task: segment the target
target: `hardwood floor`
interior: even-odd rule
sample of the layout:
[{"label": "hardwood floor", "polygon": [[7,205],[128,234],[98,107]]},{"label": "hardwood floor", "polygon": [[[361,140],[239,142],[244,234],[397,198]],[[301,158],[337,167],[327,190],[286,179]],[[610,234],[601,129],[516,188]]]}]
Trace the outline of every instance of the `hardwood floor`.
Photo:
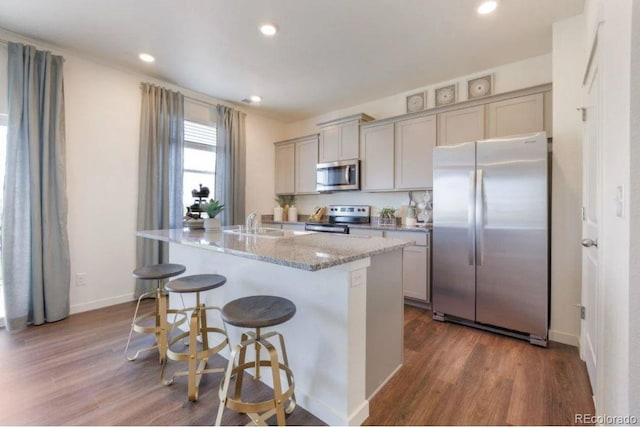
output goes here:
[{"label": "hardwood floor", "polygon": [[[367,425],[572,425],[575,413],[594,413],[586,370],[575,348],[553,343],[545,350],[517,340],[460,326],[431,321],[431,313],[410,307],[405,307],[405,365],[371,402]],[[187,400],[185,378],[179,378],[170,388],[160,384],[157,354],[151,352],[132,362],[125,361],[123,354],[134,304],[128,303],[72,316],[60,322],[37,327],[12,335],[0,329],[0,425],[212,425],[217,411],[217,388],[222,375],[205,375],[201,385],[199,402],[193,404]],[[299,407],[288,418],[288,425],[322,425],[321,421]],[[269,388],[245,376],[250,393],[259,400],[269,392]],[[244,426],[250,419],[226,410],[223,424]],[[152,338],[136,334],[133,348],[150,344]],[[218,356],[211,365],[222,367],[226,362]]]},{"label": "hardwood floor", "polygon": [[370,415],[366,425],[574,425],[574,414],[595,414],[585,365],[579,358],[577,348],[553,342],[546,349],[533,346],[523,341],[458,325],[433,321],[430,313],[405,305],[405,321],[404,366],[370,402]]}]

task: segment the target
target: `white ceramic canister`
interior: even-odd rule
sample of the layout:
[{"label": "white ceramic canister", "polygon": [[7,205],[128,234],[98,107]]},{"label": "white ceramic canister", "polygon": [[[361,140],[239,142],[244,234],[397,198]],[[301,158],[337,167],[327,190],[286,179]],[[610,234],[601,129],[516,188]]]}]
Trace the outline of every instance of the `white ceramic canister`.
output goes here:
[{"label": "white ceramic canister", "polygon": [[278,206],[274,208],[273,213],[273,221],[276,222],[282,222],[283,220],[283,208]]},{"label": "white ceramic canister", "polygon": [[293,222],[297,222],[298,216],[297,212],[297,208],[294,206],[290,206],[288,212],[288,221]]}]

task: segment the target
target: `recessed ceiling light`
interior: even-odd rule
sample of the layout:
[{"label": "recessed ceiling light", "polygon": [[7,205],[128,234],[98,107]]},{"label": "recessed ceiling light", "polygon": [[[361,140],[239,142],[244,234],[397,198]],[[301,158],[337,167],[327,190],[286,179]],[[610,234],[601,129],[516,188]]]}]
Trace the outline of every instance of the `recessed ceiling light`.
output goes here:
[{"label": "recessed ceiling light", "polygon": [[253,103],[260,103],[262,100],[261,96],[253,95],[251,96],[250,97],[250,101]]},{"label": "recessed ceiling light", "polygon": [[264,36],[272,36],[276,34],[278,30],[278,28],[273,24],[264,24],[260,26],[260,30]]},{"label": "recessed ceiling light", "polygon": [[155,58],[151,55],[147,53],[140,53],[139,56],[140,60],[150,63],[155,61]]},{"label": "recessed ceiling light", "polygon": [[488,14],[492,12],[496,9],[497,5],[497,1],[493,0],[489,0],[491,1],[486,1],[481,4],[480,5],[477,9],[477,13],[482,14]]}]

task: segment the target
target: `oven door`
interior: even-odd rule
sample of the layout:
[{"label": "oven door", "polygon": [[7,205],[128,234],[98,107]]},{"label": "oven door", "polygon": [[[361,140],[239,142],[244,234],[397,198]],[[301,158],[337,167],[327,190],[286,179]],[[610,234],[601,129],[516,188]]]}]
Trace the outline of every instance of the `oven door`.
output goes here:
[{"label": "oven door", "polygon": [[347,161],[342,161],[327,163],[317,164],[317,172],[316,191],[321,192],[340,190],[359,190],[359,160],[351,160]]}]

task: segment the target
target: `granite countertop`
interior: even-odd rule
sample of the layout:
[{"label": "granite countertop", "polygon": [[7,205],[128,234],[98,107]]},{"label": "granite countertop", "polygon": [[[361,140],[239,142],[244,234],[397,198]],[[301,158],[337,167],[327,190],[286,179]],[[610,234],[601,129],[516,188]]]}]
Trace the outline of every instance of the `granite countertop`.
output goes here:
[{"label": "granite countertop", "polygon": [[200,230],[185,229],[178,229],[138,231],[137,236],[196,247],[304,270],[315,271],[366,258],[383,253],[397,250],[415,243],[409,240],[309,232],[279,231],[284,235],[280,237],[246,235]]}]

